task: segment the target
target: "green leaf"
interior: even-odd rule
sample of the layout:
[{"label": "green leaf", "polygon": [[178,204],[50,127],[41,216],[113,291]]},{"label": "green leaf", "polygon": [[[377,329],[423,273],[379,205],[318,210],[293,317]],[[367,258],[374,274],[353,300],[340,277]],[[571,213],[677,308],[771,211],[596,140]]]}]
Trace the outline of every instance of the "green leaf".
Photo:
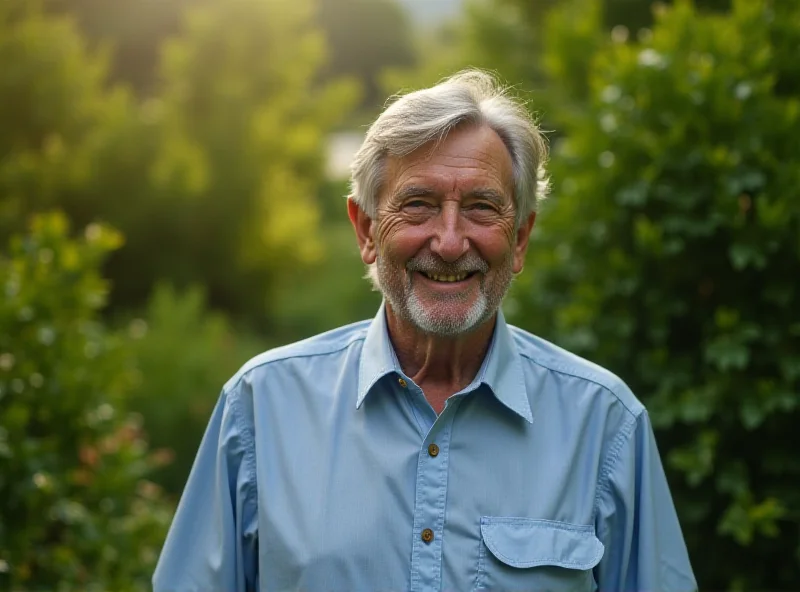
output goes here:
[{"label": "green leaf", "polygon": [[748,366],[750,355],[749,349],[729,336],[722,336],[707,344],[705,350],[705,360],[721,371],[740,370]]}]

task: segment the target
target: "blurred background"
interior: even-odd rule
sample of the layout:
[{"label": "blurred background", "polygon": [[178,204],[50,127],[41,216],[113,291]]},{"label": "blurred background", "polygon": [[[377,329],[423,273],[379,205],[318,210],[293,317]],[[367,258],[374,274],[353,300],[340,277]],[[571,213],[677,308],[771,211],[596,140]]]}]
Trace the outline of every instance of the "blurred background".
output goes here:
[{"label": "blurred background", "polygon": [[703,0],[656,3],[640,0],[1,0],[0,16],[0,591],[144,591],[212,408],[224,383],[252,354],[375,314],[379,299],[366,282],[345,211],[348,165],[367,127],[392,93],[432,83],[468,65],[491,69],[512,85],[549,132],[553,191],[537,220],[527,264],[504,305],[509,320],[619,373],[649,408],[701,589],[715,590],[800,590],[800,448],[792,436],[800,419],[800,7],[796,0]]}]

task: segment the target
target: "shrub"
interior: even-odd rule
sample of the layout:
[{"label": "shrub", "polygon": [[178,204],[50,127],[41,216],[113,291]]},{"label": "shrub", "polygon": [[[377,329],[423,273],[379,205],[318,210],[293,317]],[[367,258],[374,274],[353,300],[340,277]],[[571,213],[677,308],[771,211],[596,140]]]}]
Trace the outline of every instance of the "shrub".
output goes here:
[{"label": "shrub", "polygon": [[129,397],[130,407],[143,415],[150,445],[174,460],[153,474],[152,479],[176,497],[183,489],[209,418],[223,385],[245,361],[267,347],[247,332],[236,333],[224,315],[207,310],[204,291],[198,286],[182,292],[164,283],[155,289],[143,317],[134,319],[128,325],[138,372],[137,382]]},{"label": "shrub", "polygon": [[97,272],[107,253],[121,243],[120,235],[100,225],[87,226],[84,237],[72,240],[65,217],[55,213],[34,218],[29,234],[12,239],[9,251],[0,258],[0,401],[0,576],[14,590],[145,591],[172,512],[161,500],[159,489],[145,478],[156,463],[142,437],[141,419],[125,412],[124,399],[132,383],[134,369],[126,337],[108,330],[97,316],[106,299],[107,285]]},{"label": "shrub", "polygon": [[[655,27],[636,42],[606,40],[587,67],[588,96],[579,109],[550,113],[565,138],[553,148],[554,197],[543,213],[528,259],[529,275],[521,278],[510,303],[514,320],[620,373],[650,408],[671,475],[672,487],[701,588],[788,589],[800,582],[800,553],[796,522],[800,509],[800,464],[789,442],[800,417],[800,175],[800,75],[795,54],[800,42],[800,3],[740,0],[728,16],[703,16],[685,1],[658,12]],[[551,69],[552,85],[563,88],[577,85],[560,78],[577,70],[566,67]],[[556,38],[569,23],[563,18],[551,25]],[[560,65],[558,54],[548,56],[551,65]]]}]

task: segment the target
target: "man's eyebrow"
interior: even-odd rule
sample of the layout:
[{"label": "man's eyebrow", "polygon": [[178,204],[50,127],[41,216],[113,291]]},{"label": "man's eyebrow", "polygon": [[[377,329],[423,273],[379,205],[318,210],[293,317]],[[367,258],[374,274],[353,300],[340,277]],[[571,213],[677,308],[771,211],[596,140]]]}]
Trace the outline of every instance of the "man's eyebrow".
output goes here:
[{"label": "man's eyebrow", "polygon": [[429,197],[435,194],[435,191],[429,188],[418,186],[407,186],[394,193],[394,198],[400,201],[414,197]]}]

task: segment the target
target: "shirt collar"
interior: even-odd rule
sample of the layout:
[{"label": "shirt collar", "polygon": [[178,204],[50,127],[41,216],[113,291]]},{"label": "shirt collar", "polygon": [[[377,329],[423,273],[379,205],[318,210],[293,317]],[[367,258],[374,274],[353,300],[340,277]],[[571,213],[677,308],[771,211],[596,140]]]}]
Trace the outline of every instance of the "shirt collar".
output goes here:
[{"label": "shirt collar", "polygon": [[385,303],[382,303],[377,314],[369,326],[363,345],[359,363],[358,392],[356,407],[360,408],[365,398],[375,384],[385,375],[394,372],[401,373],[401,369],[390,341],[385,313]]},{"label": "shirt collar", "polygon": [[[505,406],[530,423],[533,419],[519,353],[510,330],[501,311],[498,312],[494,334],[486,357],[472,386],[483,383],[487,385],[495,397]],[[378,312],[369,327],[364,341],[359,364],[358,389],[356,407],[360,408],[368,394],[382,377],[393,372],[403,375],[389,336],[384,303],[382,303]]]},{"label": "shirt collar", "polygon": [[477,379],[488,386],[496,398],[504,405],[529,423],[534,422],[520,356],[514,338],[502,312],[498,311],[494,334],[485,361]]}]

